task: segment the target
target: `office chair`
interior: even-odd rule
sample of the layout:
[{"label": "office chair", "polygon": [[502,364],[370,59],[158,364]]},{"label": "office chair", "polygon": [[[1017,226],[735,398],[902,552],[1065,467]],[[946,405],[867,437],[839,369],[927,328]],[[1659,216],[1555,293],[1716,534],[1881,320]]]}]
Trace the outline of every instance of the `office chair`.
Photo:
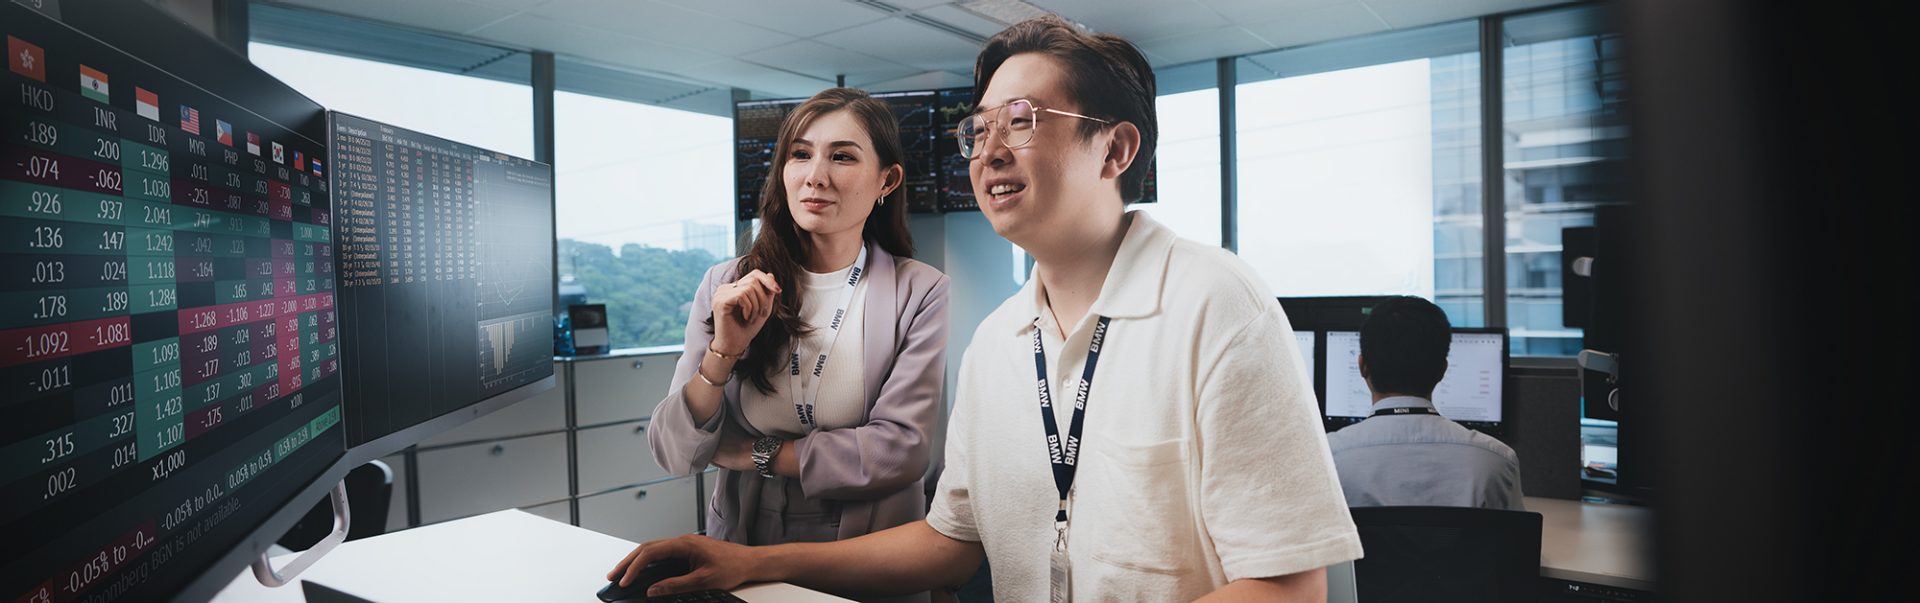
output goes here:
[{"label": "office chair", "polygon": [[[351,522],[346,540],[351,541],[384,533],[393,489],[393,472],[383,461],[375,460],[351,470],[344,480],[351,512]],[[333,515],[330,500],[323,498],[285,534],[276,542],[281,546],[295,551],[306,550],[333,531]]]},{"label": "office chair", "polygon": [[1432,602],[1489,602],[1537,600],[1540,592],[1539,572],[1542,520],[1539,513],[1460,507],[1363,507],[1350,509],[1363,545],[1364,557],[1353,564],[1359,602],[1376,603],[1405,601]]}]

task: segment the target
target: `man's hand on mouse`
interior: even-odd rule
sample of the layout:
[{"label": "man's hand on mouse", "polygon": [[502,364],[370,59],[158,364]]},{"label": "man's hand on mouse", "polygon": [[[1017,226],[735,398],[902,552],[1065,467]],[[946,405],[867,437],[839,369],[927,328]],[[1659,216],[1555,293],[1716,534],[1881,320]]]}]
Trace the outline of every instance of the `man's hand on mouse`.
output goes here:
[{"label": "man's hand on mouse", "polygon": [[646,594],[651,597],[710,590],[728,590],[754,578],[749,573],[749,569],[757,566],[751,561],[755,551],[750,547],[695,535],[684,535],[678,537],[648,542],[637,547],[618,563],[607,575],[608,580],[617,581],[623,586],[629,585],[647,564],[664,559],[687,558],[692,569],[685,575],[662,580],[653,585]]}]

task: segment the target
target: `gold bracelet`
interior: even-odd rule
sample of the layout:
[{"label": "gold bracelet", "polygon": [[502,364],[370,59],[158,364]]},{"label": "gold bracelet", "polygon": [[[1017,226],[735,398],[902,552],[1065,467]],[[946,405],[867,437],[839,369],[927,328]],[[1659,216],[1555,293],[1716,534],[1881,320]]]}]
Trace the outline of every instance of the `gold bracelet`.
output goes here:
[{"label": "gold bracelet", "polygon": [[718,388],[724,388],[723,383],[716,383],[710,380],[706,377],[701,369],[697,365],[696,370],[696,376],[703,382],[710,386]]},{"label": "gold bracelet", "polygon": [[724,360],[737,360],[744,355],[744,351],[736,354],[728,354],[719,352],[712,347],[710,342],[707,348],[707,352]]}]

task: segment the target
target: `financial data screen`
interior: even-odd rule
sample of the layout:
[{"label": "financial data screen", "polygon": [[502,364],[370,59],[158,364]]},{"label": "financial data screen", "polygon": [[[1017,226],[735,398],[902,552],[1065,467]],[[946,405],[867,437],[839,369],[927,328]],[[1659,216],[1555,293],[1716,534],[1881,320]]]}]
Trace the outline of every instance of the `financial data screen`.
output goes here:
[{"label": "financial data screen", "polygon": [[[1457,333],[1453,334],[1447,361],[1448,369],[1435,390],[1432,400],[1437,410],[1450,420],[1471,422],[1498,422],[1502,420],[1502,401],[1505,352],[1505,337],[1498,333]],[[1326,335],[1326,416],[1334,418],[1366,417],[1373,411],[1371,392],[1359,371],[1360,337],[1359,332],[1335,331]]]},{"label": "financial data screen", "polygon": [[895,116],[903,152],[902,162],[905,175],[902,183],[908,210],[916,212],[937,212],[938,185],[937,149],[940,131],[937,112],[938,93],[930,91],[883,93],[873,95],[888,104]]},{"label": "financial data screen", "polygon": [[941,137],[939,141],[938,168],[940,175],[938,202],[940,211],[962,211],[977,210],[978,206],[971,185],[969,161],[959,153],[957,134],[959,122],[973,112],[973,90],[969,88],[939,90],[937,108],[940,121]]},{"label": "financial data screen", "polygon": [[736,213],[739,220],[748,220],[757,217],[761,195],[773,163],[779,129],[788,113],[802,103],[803,99],[742,102],[735,105],[736,155]]},{"label": "financial data screen", "polygon": [[[338,328],[333,285],[331,208],[319,107],[227,52],[228,62],[192,62],[192,72],[157,54],[137,55],[11,3],[0,4],[9,70],[0,75],[0,123],[0,355],[0,579],[0,601],[159,600],[198,576],[342,454]],[[127,16],[149,28],[185,27]],[[240,96],[273,104],[237,104]]]},{"label": "financial data screen", "polygon": [[366,443],[551,375],[553,303],[553,184],[551,167],[346,114],[330,113],[335,156],[330,167],[335,190],[341,316],[346,356],[347,437],[350,447]]}]

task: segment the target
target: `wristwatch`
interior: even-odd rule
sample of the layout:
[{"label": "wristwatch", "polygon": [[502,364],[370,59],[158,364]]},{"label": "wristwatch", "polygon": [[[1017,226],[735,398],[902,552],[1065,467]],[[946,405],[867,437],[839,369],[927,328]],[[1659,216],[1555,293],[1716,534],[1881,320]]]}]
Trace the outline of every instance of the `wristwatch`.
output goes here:
[{"label": "wristwatch", "polygon": [[780,449],[784,442],[781,438],[770,436],[759,438],[753,443],[751,455],[756,468],[762,477],[771,478],[775,476],[773,472],[773,457]]}]

